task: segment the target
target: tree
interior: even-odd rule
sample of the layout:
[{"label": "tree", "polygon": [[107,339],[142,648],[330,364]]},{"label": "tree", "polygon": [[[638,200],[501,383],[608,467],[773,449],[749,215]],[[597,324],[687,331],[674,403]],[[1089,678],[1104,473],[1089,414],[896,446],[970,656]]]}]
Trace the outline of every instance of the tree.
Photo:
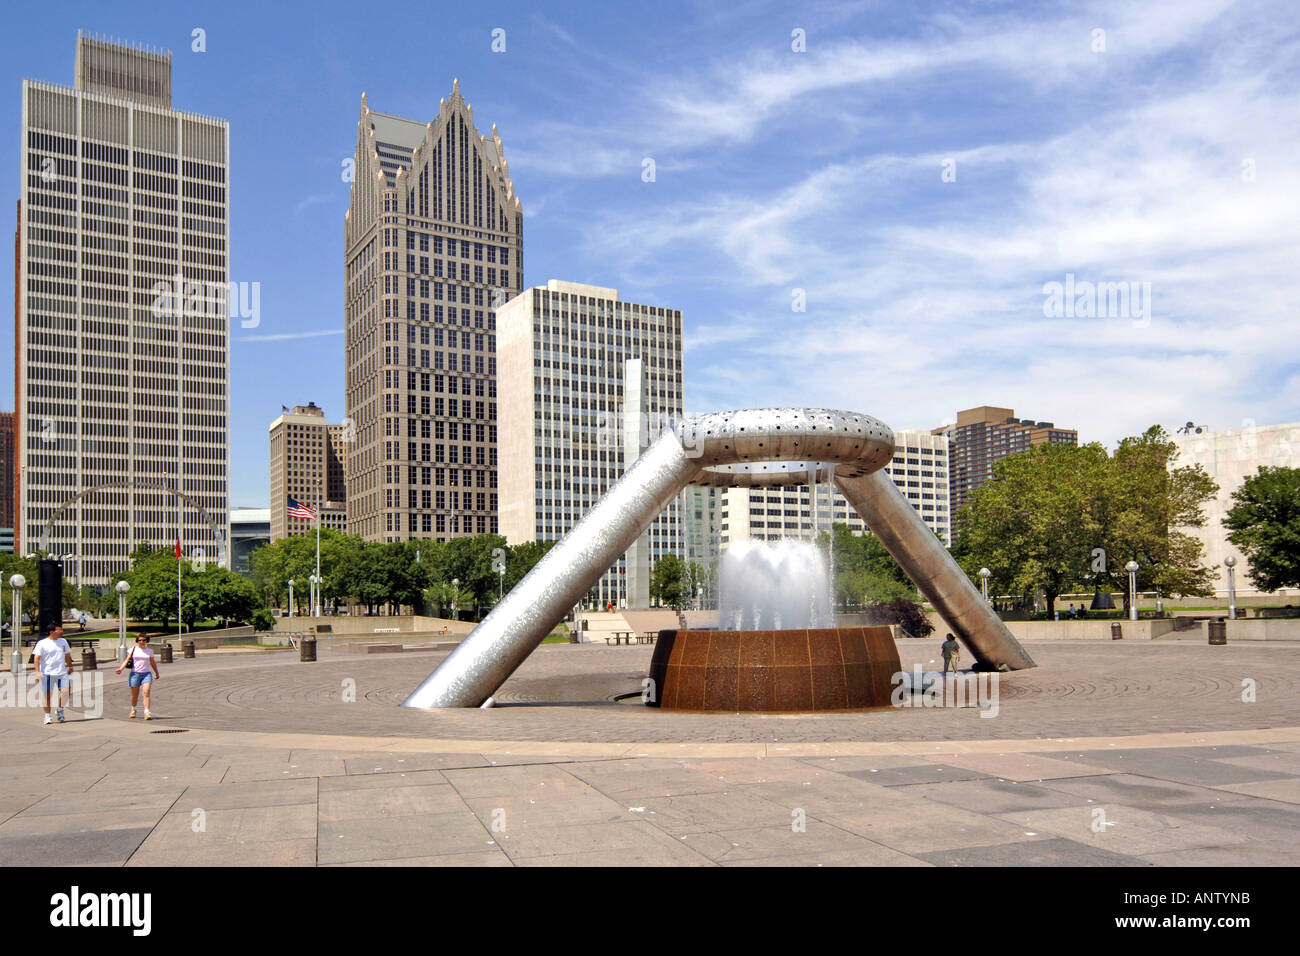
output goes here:
[{"label": "tree", "polygon": [[1261,591],[1272,592],[1280,588],[1300,586],[1300,468],[1260,466],[1256,475],[1247,477],[1241,487],[1232,493],[1233,504],[1222,524],[1231,532],[1227,538],[1246,556],[1249,563],[1247,575],[1251,583]]},{"label": "tree", "polygon": [[993,479],[977,487],[955,518],[960,529],[962,569],[975,582],[980,567],[989,567],[991,593],[1029,594],[1040,588],[1045,592],[1048,614],[1052,616],[1056,597],[1075,588],[1088,572],[1090,550],[1100,538],[1089,490],[1102,484],[1109,459],[1101,444],[1079,445],[1043,444],[995,462]]},{"label": "tree", "polygon": [[1094,487],[1090,510],[1090,532],[1095,536],[1088,564],[1096,582],[1124,591],[1126,612],[1129,608],[1127,563],[1133,559],[1139,566],[1136,583],[1139,590],[1159,589],[1162,593],[1177,596],[1212,596],[1214,572],[1200,563],[1204,548],[1198,539],[1179,529],[1199,527],[1205,523],[1204,504],[1217,493],[1217,485],[1200,465],[1173,467],[1179,450],[1160,426],[1153,426],[1141,435],[1122,439],[1110,460],[1104,481]]},{"label": "tree", "polygon": [[658,559],[651,573],[649,590],[651,598],[661,604],[679,610],[685,606],[687,590],[689,586],[689,576],[686,564],[680,557],[672,554],[665,554]]},{"label": "tree", "polygon": [[847,604],[866,604],[875,601],[909,600],[915,597],[916,587],[876,536],[869,533],[860,535],[854,533],[847,524],[834,523],[829,534],[823,532],[818,535],[818,546],[823,550],[830,546],[833,560],[835,580],[834,585],[836,602]]},{"label": "tree", "polygon": [[452,584],[451,580],[436,581],[424,591],[424,598],[436,609],[438,617],[459,617],[460,613],[473,608],[475,599],[473,592],[461,586]]},{"label": "tree", "polygon": [[506,558],[506,571],[502,585],[506,594],[534,568],[539,561],[552,549],[557,542],[551,540],[528,542],[508,547]]}]

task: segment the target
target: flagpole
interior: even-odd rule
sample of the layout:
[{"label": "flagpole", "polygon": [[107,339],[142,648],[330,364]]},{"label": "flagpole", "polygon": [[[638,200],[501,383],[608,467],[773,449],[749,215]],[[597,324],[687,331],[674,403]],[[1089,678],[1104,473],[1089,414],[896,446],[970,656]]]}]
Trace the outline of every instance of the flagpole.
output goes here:
[{"label": "flagpole", "polygon": [[320,593],[321,588],[320,569],[320,536],[321,516],[323,508],[323,493],[321,480],[318,478],[318,506],[316,516],[316,537],[315,600],[314,617],[320,617],[321,598]]}]

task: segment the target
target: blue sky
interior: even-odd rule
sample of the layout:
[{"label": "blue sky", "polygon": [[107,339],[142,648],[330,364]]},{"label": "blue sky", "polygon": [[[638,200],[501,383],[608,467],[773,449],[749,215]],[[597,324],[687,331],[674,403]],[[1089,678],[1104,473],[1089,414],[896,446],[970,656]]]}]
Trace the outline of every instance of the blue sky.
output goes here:
[{"label": "blue sky", "polygon": [[[261,326],[232,329],[232,506],[267,505],[267,427],[281,407],[315,400],[333,421],[343,418],[343,161],[353,153],[361,92],[376,110],[427,121],[457,76],[483,134],[496,122],[525,213],[525,285],[561,278],[618,287],[624,298],[682,309],[686,331],[685,390],[688,413],[758,405],[834,406],[873,414],[897,428],[940,426],[963,407],[990,403],[1080,429],[1081,439],[1111,442],[1155,422],[1233,428],[1300,420],[1300,14],[1293,2],[1184,0],[1173,3],[820,3],[494,4],[426,3],[24,4],[6,10],[0,128],[12,132],[0,156],[6,214],[17,200],[21,78],[70,85],[77,28],[173,50],[173,106],[231,121],[232,280],[261,283]],[[1075,281],[1150,284],[1151,319],[1045,315],[1045,283]],[[0,396],[12,396],[12,336],[0,336]],[[191,52],[193,29],[206,30],[206,53]],[[0,256],[0,282],[11,282],[12,259]],[[505,53],[491,51],[495,28],[505,30]],[[642,180],[645,159],[654,159],[655,181]],[[805,52],[792,50],[794,30],[803,31]]]}]

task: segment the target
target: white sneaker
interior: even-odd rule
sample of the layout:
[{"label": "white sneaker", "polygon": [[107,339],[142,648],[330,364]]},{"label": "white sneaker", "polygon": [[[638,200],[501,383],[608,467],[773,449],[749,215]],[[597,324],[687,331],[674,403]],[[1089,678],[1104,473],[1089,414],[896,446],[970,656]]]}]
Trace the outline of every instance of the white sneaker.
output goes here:
[{"label": "white sneaker", "polygon": [[52,715],[48,713],[44,713],[44,719],[43,723],[46,725],[52,724]]},{"label": "white sneaker", "polygon": [[150,710],[146,709],[145,714],[145,720],[152,720],[153,718],[152,714]]},{"label": "white sneaker", "polygon": [[65,716],[63,708],[58,708],[57,713],[57,718],[58,722],[65,722]]},{"label": "white sneaker", "polygon": [[136,709],[132,708],[129,715],[129,718],[132,719],[136,718],[137,714]]}]

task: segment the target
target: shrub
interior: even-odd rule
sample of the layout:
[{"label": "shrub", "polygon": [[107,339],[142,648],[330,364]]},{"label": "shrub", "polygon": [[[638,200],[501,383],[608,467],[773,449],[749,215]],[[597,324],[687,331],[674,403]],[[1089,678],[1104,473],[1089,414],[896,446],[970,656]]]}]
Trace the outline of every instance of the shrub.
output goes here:
[{"label": "shrub", "polygon": [[869,625],[898,625],[906,636],[922,638],[927,637],[934,631],[934,627],[926,618],[921,605],[911,600],[896,600],[885,602],[877,602],[868,606],[865,611]]},{"label": "shrub", "polygon": [[255,631],[265,631],[273,629],[275,624],[274,619],[270,611],[265,608],[259,608],[253,611],[251,618],[251,622]]}]

